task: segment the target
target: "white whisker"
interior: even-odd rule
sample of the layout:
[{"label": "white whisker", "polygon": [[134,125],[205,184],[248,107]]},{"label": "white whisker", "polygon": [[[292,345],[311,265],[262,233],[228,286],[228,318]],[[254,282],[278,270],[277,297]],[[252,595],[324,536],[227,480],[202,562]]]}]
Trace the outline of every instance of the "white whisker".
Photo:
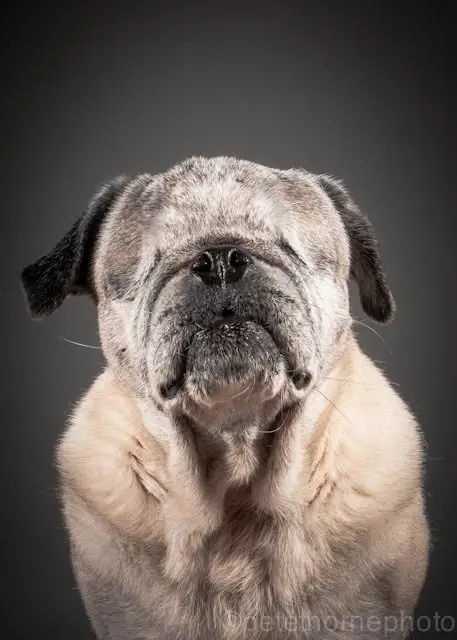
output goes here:
[{"label": "white whisker", "polygon": [[274,433],[278,431],[283,427],[287,420],[287,414],[286,416],[278,427],[274,429],[270,430],[263,430],[259,431],[259,433],[266,434],[270,433]]},{"label": "white whisker", "polygon": [[280,405],[280,409],[279,413],[282,419],[281,423],[280,424],[277,428],[270,430],[260,430],[259,433],[263,434],[274,433],[280,430],[285,424],[287,420],[288,417],[287,412],[285,416],[284,415],[285,399],[285,395],[282,391],[281,394]]},{"label": "white whisker", "polygon": [[392,350],[388,344],[382,336],[371,326],[361,321],[354,318],[353,319],[354,323],[365,327],[375,334],[386,347],[389,352],[390,355],[392,355]]},{"label": "white whisker", "polygon": [[242,395],[248,391],[252,391],[253,388],[255,383],[255,377],[252,382],[245,388],[239,392],[233,395],[232,395],[230,399],[233,399],[238,397]]},{"label": "white whisker", "polygon": [[315,387],[315,390],[326,400],[343,416],[348,423],[352,425],[353,424],[351,420],[347,417],[335,403],[330,399],[317,387]]},{"label": "white whisker", "polygon": [[87,348],[100,350],[101,348],[102,347],[91,345],[86,344],[71,340],[61,336],[59,336],[59,338],[69,343],[79,346]]}]

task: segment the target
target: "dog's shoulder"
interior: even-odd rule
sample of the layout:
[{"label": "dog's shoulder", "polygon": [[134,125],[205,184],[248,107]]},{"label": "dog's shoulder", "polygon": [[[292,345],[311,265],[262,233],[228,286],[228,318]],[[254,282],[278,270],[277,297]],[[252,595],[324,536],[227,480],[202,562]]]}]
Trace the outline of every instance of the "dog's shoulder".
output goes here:
[{"label": "dog's shoulder", "polygon": [[393,475],[400,472],[404,475],[406,468],[415,481],[420,482],[423,457],[423,447],[424,443],[421,430],[415,415],[402,396],[401,389],[394,383],[389,380],[387,375],[358,347],[353,356],[352,365],[349,374],[353,380],[342,387],[341,399],[349,414],[349,419],[353,421],[354,442],[367,455],[369,451],[372,457],[383,463],[384,473],[388,472],[390,460]]},{"label": "dog's shoulder", "polygon": [[160,523],[160,502],[163,490],[162,476],[164,467],[163,460],[164,453],[154,438],[145,428],[138,405],[128,392],[117,383],[108,368],[95,381],[77,405],[70,418],[68,426],[57,447],[56,457],[66,515],[76,521],[90,515],[107,523],[121,534],[133,539],[155,539],[159,535]]},{"label": "dog's shoulder", "polygon": [[408,503],[421,489],[424,458],[424,443],[420,428],[414,415],[395,387],[381,370],[359,347],[354,341],[328,380],[325,393],[332,401],[322,415],[313,434],[311,452],[317,461],[310,487],[323,485],[333,492],[333,507],[339,512],[343,510],[364,519],[377,518],[382,511],[388,512]]}]

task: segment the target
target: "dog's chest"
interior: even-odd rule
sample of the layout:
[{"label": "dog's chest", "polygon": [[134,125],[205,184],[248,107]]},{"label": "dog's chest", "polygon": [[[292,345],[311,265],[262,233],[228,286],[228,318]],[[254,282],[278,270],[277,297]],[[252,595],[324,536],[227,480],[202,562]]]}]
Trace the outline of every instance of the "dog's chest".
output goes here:
[{"label": "dog's chest", "polygon": [[[320,621],[326,616],[369,615],[375,602],[371,597],[364,601],[360,594],[367,594],[372,585],[365,581],[366,589],[362,589],[366,574],[365,563],[334,549],[322,531],[312,532],[299,517],[281,521],[246,509],[228,515],[220,527],[197,546],[182,546],[182,556],[172,576],[167,571],[167,544],[147,546],[135,544],[114,548],[108,545],[104,559],[116,572],[110,580],[100,580],[92,575],[94,595],[90,600],[99,607],[103,620],[109,619],[113,640],[170,640],[175,637],[185,640],[322,640],[329,637],[321,632]],[[352,632],[330,636],[346,640],[367,637]],[[370,640],[381,636],[369,635]]]},{"label": "dog's chest", "polygon": [[298,628],[300,619],[310,614],[316,586],[325,576],[325,568],[315,559],[329,556],[324,541],[312,538],[300,522],[281,521],[250,510],[232,509],[219,529],[205,540],[197,552],[191,553],[182,566],[182,582],[167,585],[170,618],[165,621],[165,628],[177,624],[178,629],[192,629],[196,638],[300,638]]},{"label": "dog's chest", "polygon": [[233,594],[240,592],[251,592],[254,599],[254,593],[259,592],[266,598],[270,593],[272,598],[286,597],[286,592],[300,591],[309,580],[313,571],[313,563],[307,561],[314,557],[311,539],[307,540],[305,531],[299,522],[295,523],[278,520],[259,512],[241,508],[233,508],[228,514],[222,525],[206,542],[201,551],[202,566],[208,587],[215,592],[229,592]]}]

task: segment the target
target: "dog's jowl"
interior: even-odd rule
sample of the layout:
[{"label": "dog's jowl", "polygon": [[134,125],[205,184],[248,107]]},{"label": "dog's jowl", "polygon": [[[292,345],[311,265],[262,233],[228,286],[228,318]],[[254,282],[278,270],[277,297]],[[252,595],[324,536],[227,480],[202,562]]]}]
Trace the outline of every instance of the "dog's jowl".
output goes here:
[{"label": "dog's jowl", "polygon": [[392,320],[395,310],[372,226],[342,184],[332,177],[299,170],[279,170],[232,158],[192,158],[161,174],[118,178],[102,188],[56,247],[22,272],[22,284],[34,318],[54,312],[70,294],[89,294],[96,304],[106,368],[79,403],[57,449],[63,509],[76,581],[97,637],[105,640],[366,639],[407,637],[427,569],[429,536],[423,501],[421,436],[413,415],[379,369],[361,351],[352,332],[347,283],[354,278],[365,313],[379,323]]}]

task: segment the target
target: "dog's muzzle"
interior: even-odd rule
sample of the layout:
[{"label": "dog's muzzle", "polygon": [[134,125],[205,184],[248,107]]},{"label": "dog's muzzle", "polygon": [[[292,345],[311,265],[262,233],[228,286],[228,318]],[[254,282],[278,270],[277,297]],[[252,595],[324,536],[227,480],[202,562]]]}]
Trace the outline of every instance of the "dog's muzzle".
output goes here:
[{"label": "dog's muzzle", "polygon": [[199,279],[189,288],[188,301],[192,308],[192,319],[187,329],[191,333],[179,368],[179,377],[161,388],[162,399],[172,399],[182,390],[195,401],[207,404],[226,402],[247,392],[251,397],[260,396],[265,400],[277,395],[290,379],[296,390],[300,390],[308,385],[309,373],[292,371],[286,355],[278,345],[273,327],[265,316],[265,304],[258,306],[259,290],[248,275],[255,278],[254,261],[248,252],[233,246],[219,246],[205,249],[193,260],[190,267],[191,277]]}]

